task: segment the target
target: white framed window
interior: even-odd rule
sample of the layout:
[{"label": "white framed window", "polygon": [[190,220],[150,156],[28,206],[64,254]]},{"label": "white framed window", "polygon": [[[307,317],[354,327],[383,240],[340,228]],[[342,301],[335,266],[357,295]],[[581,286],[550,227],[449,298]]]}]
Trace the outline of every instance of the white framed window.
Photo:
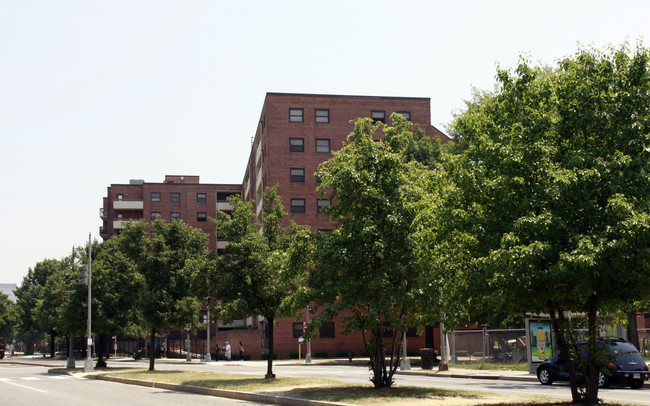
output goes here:
[{"label": "white framed window", "polygon": [[404,111],[400,112],[395,112],[400,115],[407,120],[411,121],[411,113],[409,112]]},{"label": "white framed window", "polygon": [[304,182],[305,180],[305,172],[304,168],[291,168],[290,171],[290,181],[293,182]]},{"label": "white framed window", "polygon": [[294,213],[305,213],[305,199],[291,199],[290,204],[291,202],[291,212]]},{"label": "white framed window", "polygon": [[289,111],[289,121],[292,122],[303,122],[304,120],[303,116],[304,118],[303,110],[302,108],[290,108]]},{"label": "white framed window", "polygon": [[117,194],[117,200],[123,200],[124,196],[123,194]]},{"label": "white framed window", "polygon": [[323,212],[323,208],[327,207],[331,205],[331,201],[328,199],[318,199],[317,204],[317,211],[318,213],[322,213]]},{"label": "white framed window", "polygon": [[328,139],[317,139],[315,140],[316,144],[316,152],[321,153],[329,153],[330,151],[330,140]]},{"label": "white framed window", "polygon": [[386,123],[386,118],[385,111],[371,111],[371,118],[373,121],[374,122],[379,122]]},{"label": "white framed window", "polygon": [[304,138],[290,138],[290,152],[304,152]]},{"label": "white framed window", "polygon": [[161,200],[161,196],[160,192],[151,192],[151,201],[154,202],[160,202]]},{"label": "white framed window", "polygon": [[161,216],[161,213],[159,212],[151,212],[151,220],[153,220]]},{"label": "white framed window", "polygon": [[197,193],[197,202],[207,202],[207,197],[206,193]]},{"label": "white framed window", "polygon": [[315,109],[315,122],[318,123],[329,123],[329,110],[327,109]]},{"label": "white framed window", "polygon": [[197,222],[206,222],[207,220],[207,213],[205,212],[197,212]]},{"label": "white framed window", "polygon": [[170,201],[173,202],[179,202],[181,201],[181,197],[179,192],[172,192],[170,195]]},{"label": "white framed window", "polygon": [[180,219],[181,217],[181,213],[179,212],[172,212],[170,213],[170,217],[172,220],[176,219]]}]

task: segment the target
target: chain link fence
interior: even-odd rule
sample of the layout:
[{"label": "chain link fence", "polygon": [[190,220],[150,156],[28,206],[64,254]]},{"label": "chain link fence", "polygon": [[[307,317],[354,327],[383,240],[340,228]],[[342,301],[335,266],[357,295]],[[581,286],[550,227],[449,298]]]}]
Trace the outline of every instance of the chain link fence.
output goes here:
[{"label": "chain link fence", "polygon": [[522,363],[527,362],[526,334],[525,329],[497,329],[491,330],[486,329],[482,330],[460,330],[448,332],[450,363],[481,363],[485,362],[500,363]]}]

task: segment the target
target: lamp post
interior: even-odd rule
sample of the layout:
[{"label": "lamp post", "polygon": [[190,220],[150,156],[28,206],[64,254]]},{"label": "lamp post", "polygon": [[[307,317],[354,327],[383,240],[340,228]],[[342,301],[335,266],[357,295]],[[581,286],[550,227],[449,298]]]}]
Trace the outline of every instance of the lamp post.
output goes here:
[{"label": "lamp post", "polygon": [[91,322],[91,265],[92,261],[91,256],[92,251],[91,248],[91,233],[89,233],[88,258],[88,265],[87,270],[88,274],[87,279],[87,357],[84,363],[84,372],[93,372],[92,347]]},{"label": "lamp post", "polygon": [[[309,365],[312,361],[311,352],[311,348],[310,339],[308,339],[307,342],[307,353],[305,357],[305,363]],[[303,330],[309,325],[310,321],[309,310],[309,306],[307,306],[306,312],[307,317],[307,321],[304,325],[304,329]]]},{"label": "lamp post", "polygon": [[191,323],[188,323],[185,328],[186,332],[186,350],[187,352],[186,361],[190,362],[191,361],[190,348],[190,337]]}]

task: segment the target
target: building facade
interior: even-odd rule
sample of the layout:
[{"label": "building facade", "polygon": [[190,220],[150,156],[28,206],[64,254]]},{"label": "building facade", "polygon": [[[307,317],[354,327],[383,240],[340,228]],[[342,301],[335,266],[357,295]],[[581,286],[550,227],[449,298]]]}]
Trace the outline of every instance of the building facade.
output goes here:
[{"label": "building facade", "polygon": [[[354,128],[354,119],[367,117],[390,125],[390,115],[395,112],[421,127],[429,137],[438,137],[442,143],[448,142],[449,138],[430,124],[430,98],[384,97],[267,93],[258,124],[242,185],[242,199],[256,201],[256,213],[259,217],[262,210],[261,194],[267,187],[277,185],[286,213],[285,224],[292,220],[299,224],[308,225],[315,231],[326,232],[332,230],[332,224],[320,210],[331,202],[319,198],[316,192],[318,181],[314,174],[319,164],[328,160],[334,151],[340,149]],[[325,351],[330,355],[350,351],[359,354],[363,351],[362,338],[359,333],[341,336],[342,326],[340,318],[320,330],[320,335],[312,340],[312,352]],[[274,329],[275,341],[274,351],[282,358],[288,357],[289,353],[299,351],[298,339],[302,334],[302,323],[308,319],[304,313],[301,320],[279,319],[278,324]],[[429,327],[429,340],[413,331],[408,334],[409,350],[414,351],[425,346],[434,346],[432,339],[435,334]],[[264,329],[263,321],[257,320],[249,327]],[[263,345],[266,337],[262,333]],[[378,138],[384,134],[378,132]]]},{"label": "building facade", "polygon": [[113,184],[107,188],[107,195],[103,199],[103,206],[100,210],[100,214],[103,224],[100,228],[100,235],[105,240],[119,234],[125,223],[130,220],[143,220],[147,222],[159,217],[167,221],[175,219],[180,219],[190,226],[200,229],[210,236],[209,249],[214,250],[225,248],[225,241],[219,240],[214,231],[214,225],[208,220],[216,217],[217,210],[228,211],[233,209],[229,202],[231,195],[241,194],[241,185],[225,184],[201,184],[199,176],[182,176],[166,175],[164,181],[160,183],[151,183],[140,180],[132,180],[127,184]]}]

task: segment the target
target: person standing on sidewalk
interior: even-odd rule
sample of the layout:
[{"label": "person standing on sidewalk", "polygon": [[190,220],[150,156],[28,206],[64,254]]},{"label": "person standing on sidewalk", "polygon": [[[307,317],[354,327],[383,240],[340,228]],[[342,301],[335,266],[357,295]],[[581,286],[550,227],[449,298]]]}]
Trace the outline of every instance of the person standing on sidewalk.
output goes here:
[{"label": "person standing on sidewalk", "polygon": [[225,354],[228,361],[232,360],[231,359],[231,347],[229,343],[230,342],[226,342]]},{"label": "person standing on sidewalk", "polygon": [[239,360],[242,360],[243,362],[244,358],[243,354],[244,352],[244,348],[242,343],[240,340],[239,345]]}]

